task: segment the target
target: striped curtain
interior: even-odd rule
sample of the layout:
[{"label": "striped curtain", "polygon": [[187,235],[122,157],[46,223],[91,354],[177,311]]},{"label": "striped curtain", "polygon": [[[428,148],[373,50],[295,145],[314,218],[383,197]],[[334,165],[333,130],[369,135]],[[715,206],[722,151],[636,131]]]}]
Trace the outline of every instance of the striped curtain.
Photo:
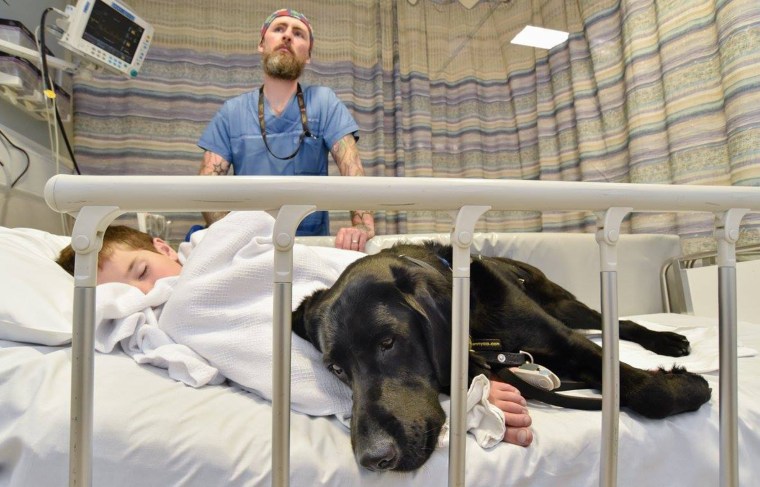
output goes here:
[{"label": "striped curtain", "polygon": [[[304,0],[293,6],[311,18],[316,44],[303,82],[330,86],[346,104],[361,128],[359,149],[369,176],[490,178],[675,184],[760,185],[760,3],[755,0],[577,0],[539,0],[481,1],[469,10],[456,0],[420,0],[415,2],[384,0]],[[93,174],[196,174],[202,154],[195,144],[203,129],[224,100],[259,86],[262,74],[256,49],[261,21],[281,2],[229,0],[130,0],[132,7],[154,25],[156,34],[146,63],[136,81],[103,74],[77,77],[75,87],[75,148],[82,171]],[[595,215],[574,212],[488,212],[478,224],[478,231],[592,231],[595,227]],[[711,246],[712,215],[634,214],[624,223],[624,231],[674,233],[689,237],[691,251]],[[383,212],[376,214],[378,233],[409,233],[450,230],[450,216],[434,212]],[[509,41],[526,23],[570,32],[569,42],[548,51],[513,45]],[[760,220],[749,216],[741,242],[759,242]],[[201,220],[198,214],[172,216],[177,234]],[[347,222],[347,213],[335,212],[332,229]]]}]

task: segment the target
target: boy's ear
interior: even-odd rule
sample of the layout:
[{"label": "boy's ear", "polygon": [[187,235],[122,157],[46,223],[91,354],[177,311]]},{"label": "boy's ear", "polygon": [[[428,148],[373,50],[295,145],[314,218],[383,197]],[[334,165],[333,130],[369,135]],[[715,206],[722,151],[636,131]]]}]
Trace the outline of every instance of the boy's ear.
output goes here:
[{"label": "boy's ear", "polygon": [[160,238],[156,237],[152,240],[154,248],[157,252],[166,256],[170,258],[175,261],[179,261],[176,251],[166,242]]}]

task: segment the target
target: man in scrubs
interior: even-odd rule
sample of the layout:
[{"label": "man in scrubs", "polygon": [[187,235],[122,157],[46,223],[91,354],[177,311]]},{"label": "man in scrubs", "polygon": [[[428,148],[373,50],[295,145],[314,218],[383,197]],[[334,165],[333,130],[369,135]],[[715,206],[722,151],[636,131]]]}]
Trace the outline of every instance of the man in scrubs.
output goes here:
[{"label": "man in scrubs", "polygon": [[[357,148],[358,126],[345,106],[330,88],[319,86],[302,86],[297,82],[310,58],[314,40],[311,25],[304,15],[292,9],[281,9],[272,13],[265,21],[261,29],[258,50],[261,54],[264,77],[263,86],[225,102],[205,130],[197,144],[205,151],[199,175],[228,175],[231,166],[235,175],[327,175],[327,153],[332,154],[342,176],[363,176],[364,172]],[[366,241],[374,236],[374,221],[371,211],[355,210],[351,212],[351,227],[341,228],[336,235],[335,247],[363,251]],[[317,212],[306,217],[299,226],[297,235],[329,235],[329,221],[327,212]],[[204,213],[205,223],[210,224],[224,216],[224,212]]]}]

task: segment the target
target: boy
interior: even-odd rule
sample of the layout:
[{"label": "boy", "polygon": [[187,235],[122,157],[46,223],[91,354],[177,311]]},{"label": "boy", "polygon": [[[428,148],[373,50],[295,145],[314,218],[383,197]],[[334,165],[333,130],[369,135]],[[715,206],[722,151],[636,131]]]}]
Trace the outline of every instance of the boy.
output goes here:
[{"label": "boy", "polygon": [[[98,260],[99,265],[97,283],[119,282],[132,285],[146,294],[153,288],[157,280],[165,277],[178,275],[182,268],[177,254],[169,244],[160,238],[153,238],[148,234],[126,226],[117,225],[108,227],[104,235],[102,248],[99,253]],[[62,250],[57,263],[73,276],[75,252],[68,246]]]},{"label": "boy", "polygon": [[[102,247],[98,256],[98,272],[97,283],[120,282],[136,287],[146,294],[153,288],[157,280],[166,277],[179,275],[182,269],[178,255],[170,245],[163,240],[127,226],[115,225],[107,228],[104,234]],[[504,412],[506,430],[502,441],[509,443],[528,447],[532,441],[531,420],[524,399],[516,388],[509,384],[491,380],[488,401]],[[61,251],[57,263],[73,276],[75,252],[68,246]]]}]

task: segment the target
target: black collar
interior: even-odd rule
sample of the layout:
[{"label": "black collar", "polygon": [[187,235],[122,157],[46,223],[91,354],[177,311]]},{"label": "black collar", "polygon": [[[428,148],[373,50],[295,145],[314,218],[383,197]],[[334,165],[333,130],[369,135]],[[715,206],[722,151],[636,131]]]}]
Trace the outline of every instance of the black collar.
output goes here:
[{"label": "black collar", "polygon": [[[430,264],[426,262],[416,258],[414,258],[404,254],[400,254],[398,257],[402,258],[428,270],[433,270],[439,272],[441,272]],[[451,271],[451,266],[449,262],[444,258],[439,255],[435,254],[434,255]]]}]

